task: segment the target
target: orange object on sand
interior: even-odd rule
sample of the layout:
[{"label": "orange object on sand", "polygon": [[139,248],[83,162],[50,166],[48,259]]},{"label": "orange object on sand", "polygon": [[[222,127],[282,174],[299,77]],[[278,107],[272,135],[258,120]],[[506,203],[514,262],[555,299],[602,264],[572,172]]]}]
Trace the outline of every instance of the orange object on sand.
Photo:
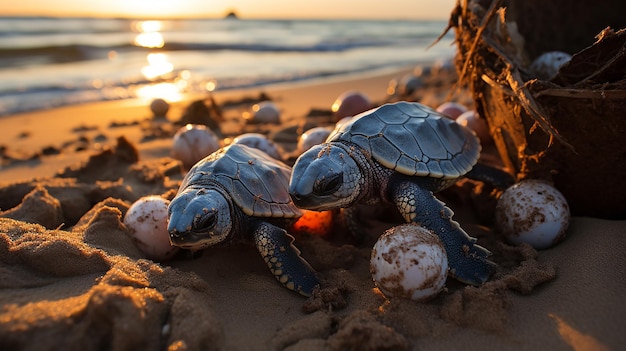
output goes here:
[{"label": "orange object on sand", "polygon": [[295,233],[306,233],[319,236],[325,236],[329,234],[331,230],[333,222],[333,215],[332,211],[320,211],[322,212],[307,210],[302,210],[304,215],[293,224],[291,229]]}]

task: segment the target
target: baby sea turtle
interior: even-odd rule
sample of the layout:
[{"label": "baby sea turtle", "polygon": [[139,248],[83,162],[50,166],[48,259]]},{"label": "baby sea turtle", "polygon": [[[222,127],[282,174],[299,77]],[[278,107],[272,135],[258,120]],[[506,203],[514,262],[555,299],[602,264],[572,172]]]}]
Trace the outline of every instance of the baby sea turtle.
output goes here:
[{"label": "baby sea turtle", "polygon": [[[495,270],[496,264],[486,259],[491,253],[475,243],[476,239],[469,236],[452,218],[453,213],[445,204],[434,197],[433,193],[444,189],[463,176],[490,181],[505,187],[513,182],[512,177],[503,171],[477,164],[481,148],[479,141],[474,132],[441,115],[432,109],[417,103],[398,102],[367,111],[357,116],[330,135],[325,143],[314,147],[300,156],[294,165],[289,188],[290,195],[298,207],[314,210],[325,210],[344,208],[344,217],[351,231],[357,231],[354,212],[356,203],[377,204],[381,202],[394,203],[406,222],[416,222],[439,235],[444,245],[448,256],[451,277],[475,286],[484,283]],[[505,179],[498,184],[499,177]]]},{"label": "baby sea turtle", "polygon": [[287,190],[291,171],[290,167],[260,151],[242,144],[234,144],[217,151],[197,163],[184,178],[177,194],[170,204],[168,210],[169,221],[168,228],[172,245],[196,251],[219,244],[225,244],[252,239],[261,255],[278,281],[286,287],[308,297],[318,282],[313,269],[300,255],[299,249],[292,245],[294,238],[283,228],[303,215],[291,200]]}]

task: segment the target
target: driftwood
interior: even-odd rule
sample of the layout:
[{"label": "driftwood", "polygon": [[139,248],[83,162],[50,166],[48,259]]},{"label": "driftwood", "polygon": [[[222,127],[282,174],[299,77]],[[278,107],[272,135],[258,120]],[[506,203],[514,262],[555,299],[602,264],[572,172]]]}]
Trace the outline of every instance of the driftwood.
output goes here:
[{"label": "driftwood", "polygon": [[[574,2],[563,0],[459,0],[452,13],[449,24],[455,31],[458,50],[456,61],[460,84],[467,85],[472,92],[478,113],[485,118],[505,166],[521,179],[536,178],[550,180],[567,197],[573,215],[626,219],[626,79],[626,29],[618,30],[626,27],[626,2],[619,0],[586,1]],[[545,51],[565,51],[573,56],[550,81],[537,79],[529,68],[532,61]]]}]

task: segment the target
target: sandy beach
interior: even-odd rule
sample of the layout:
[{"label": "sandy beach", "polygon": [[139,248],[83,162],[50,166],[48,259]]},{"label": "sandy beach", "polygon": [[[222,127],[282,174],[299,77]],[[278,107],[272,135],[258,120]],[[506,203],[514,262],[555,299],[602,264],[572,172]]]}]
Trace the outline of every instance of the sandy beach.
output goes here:
[{"label": "sandy beach", "polygon": [[[370,250],[380,234],[400,222],[387,215],[373,215],[364,221],[368,230],[363,244],[350,243],[338,235],[321,237],[306,233],[293,233],[304,258],[319,272],[323,286],[308,299],[282,287],[271,275],[254,246],[242,245],[206,249],[198,258],[181,255],[163,263],[148,259],[136,246],[121,220],[131,204],[142,196],[157,195],[172,199],[185,173],[179,162],[171,157],[172,135],[179,128],[175,124],[190,103],[205,96],[192,96],[171,104],[165,121],[155,122],[146,100],[124,100],[76,105],[0,118],[2,157],[0,178],[0,349],[7,350],[376,350],[620,350],[626,346],[624,292],[626,288],[626,221],[573,216],[565,240],[553,248],[538,251],[527,245],[509,246],[493,229],[494,194],[477,183],[465,179],[437,196],[455,212],[454,219],[492,253],[499,270],[481,287],[466,286],[448,278],[445,290],[432,300],[424,302],[385,298],[375,286],[369,271]],[[226,139],[251,131],[263,132],[278,143],[288,164],[294,160],[298,132],[314,125],[333,125],[330,107],[337,96],[346,91],[361,91],[378,105],[391,99],[386,92],[390,81],[413,71],[415,67],[244,90],[217,92],[212,95],[224,118],[221,128]],[[455,72],[433,69],[422,89],[408,97],[434,108],[444,102],[455,80]],[[272,99],[281,109],[281,123],[248,125],[241,117],[262,94]],[[483,160],[499,163],[493,147],[485,146]],[[471,97],[463,91],[451,98],[471,107]]]}]

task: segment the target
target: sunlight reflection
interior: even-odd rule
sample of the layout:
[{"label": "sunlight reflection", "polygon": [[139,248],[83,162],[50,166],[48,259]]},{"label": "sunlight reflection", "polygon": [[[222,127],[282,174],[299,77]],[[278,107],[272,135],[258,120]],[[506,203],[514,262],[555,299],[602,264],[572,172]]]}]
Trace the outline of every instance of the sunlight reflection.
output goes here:
[{"label": "sunlight reflection", "polygon": [[163,53],[151,53],[147,55],[148,66],[143,67],[141,71],[144,76],[149,79],[153,79],[171,72],[173,71],[173,65],[169,61],[167,55]]},{"label": "sunlight reflection", "polygon": [[564,341],[571,346],[574,351],[608,351],[611,349],[602,343],[602,342],[591,335],[583,333],[572,326],[555,314],[549,312],[548,316],[556,321],[558,332]]},{"label": "sunlight reflection", "polygon": [[159,32],[162,28],[162,22],[155,20],[151,20],[149,21],[142,21],[134,23],[134,29],[140,33],[135,37],[134,41],[134,45],[149,48],[159,48],[163,47],[165,43],[162,34]]},{"label": "sunlight reflection", "polygon": [[146,33],[141,33],[136,36],[134,43],[138,46],[149,48],[160,48],[164,46],[164,41],[163,37],[160,33],[156,32],[150,32]]},{"label": "sunlight reflection", "polygon": [[162,22],[157,20],[148,20],[146,21],[142,21],[138,22],[136,27],[138,31],[143,32],[157,32],[161,30],[163,26]]},{"label": "sunlight reflection", "polygon": [[138,97],[148,101],[158,98],[160,98],[170,102],[176,102],[182,100],[182,95],[180,89],[176,84],[172,83],[157,83],[159,84],[147,85],[142,87],[138,89],[136,93]]}]

